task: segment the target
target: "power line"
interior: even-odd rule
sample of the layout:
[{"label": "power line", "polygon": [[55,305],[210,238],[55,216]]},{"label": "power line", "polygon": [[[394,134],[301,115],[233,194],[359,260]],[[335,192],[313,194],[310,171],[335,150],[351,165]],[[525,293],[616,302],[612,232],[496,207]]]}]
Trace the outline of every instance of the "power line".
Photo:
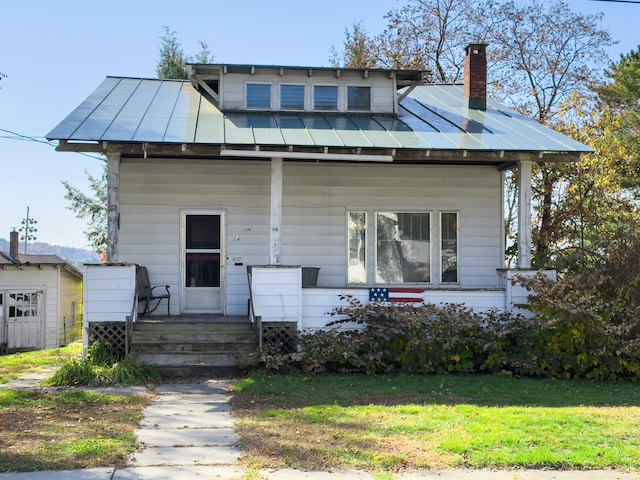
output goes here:
[{"label": "power line", "polygon": [[[0,132],[4,132],[10,135],[1,135],[0,138],[22,141],[30,141],[47,145],[54,148],[57,146],[54,143],[47,140],[42,139],[42,137],[34,137],[22,134],[5,129],[0,128]],[[92,155],[82,152],[74,152],[81,155],[91,158],[99,160],[104,160],[103,158]]]}]

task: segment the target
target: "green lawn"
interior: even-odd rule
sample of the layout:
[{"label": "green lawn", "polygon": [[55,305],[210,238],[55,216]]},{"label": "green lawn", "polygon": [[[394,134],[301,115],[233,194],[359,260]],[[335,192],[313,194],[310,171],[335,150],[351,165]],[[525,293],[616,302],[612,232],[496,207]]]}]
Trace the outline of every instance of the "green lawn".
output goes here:
[{"label": "green lawn", "polygon": [[247,463],[250,467],[285,467],[318,469],[352,468],[383,472],[409,468],[481,468],[619,469],[632,470],[640,468],[640,386],[636,384],[524,379],[501,376],[451,376],[265,375],[255,374],[236,383],[234,389],[234,411]]},{"label": "green lawn", "polygon": [[82,344],[77,342],[68,346],[57,349],[28,352],[0,356],[0,384],[6,383],[10,379],[36,372],[47,367],[61,365],[66,359],[74,357],[79,358],[82,353]]}]

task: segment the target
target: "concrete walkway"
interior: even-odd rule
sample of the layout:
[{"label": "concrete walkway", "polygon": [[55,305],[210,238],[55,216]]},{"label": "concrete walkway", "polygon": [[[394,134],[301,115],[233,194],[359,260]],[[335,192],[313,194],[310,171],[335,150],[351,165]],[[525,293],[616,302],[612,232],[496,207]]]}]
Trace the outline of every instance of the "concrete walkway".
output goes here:
[{"label": "concrete walkway", "polygon": [[[374,480],[375,477],[365,472],[353,471],[314,472],[294,470],[264,470],[249,478],[237,461],[241,453],[238,436],[233,429],[233,422],[228,401],[230,380],[215,379],[191,384],[169,384],[156,386],[154,399],[144,411],[144,418],[136,434],[141,447],[132,457],[127,468],[102,468],[74,471],[49,471],[29,473],[0,473],[0,480],[137,480],[197,479],[242,480],[250,478],[263,480]],[[610,471],[559,471],[525,470],[498,471],[461,469],[441,471],[422,470],[395,474],[393,480],[640,480],[640,473],[625,473]],[[16,389],[37,388],[37,384],[51,373],[45,372],[28,378],[12,381],[0,387]],[[127,388],[123,389],[100,389],[116,393],[144,394],[144,387]]]}]

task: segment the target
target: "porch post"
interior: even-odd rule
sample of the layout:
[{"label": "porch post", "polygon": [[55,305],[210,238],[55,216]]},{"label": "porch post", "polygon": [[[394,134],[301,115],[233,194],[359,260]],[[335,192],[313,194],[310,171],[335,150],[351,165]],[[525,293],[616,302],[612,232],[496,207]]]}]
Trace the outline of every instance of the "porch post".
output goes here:
[{"label": "porch post", "polygon": [[119,261],[118,247],[120,214],[119,207],[119,191],[120,161],[121,157],[120,153],[107,153],[107,183],[108,187],[107,196],[108,207],[107,222],[107,261],[114,263]]},{"label": "porch post", "polygon": [[531,268],[531,250],[532,228],[531,203],[532,203],[532,162],[528,160],[519,162],[519,168],[518,191],[519,196],[518,211],[518,243],[517,247],[518,255],[518,268],[523,269]]},{"label": "porch post", "polygon": [[271,204],[270,213],[270,259],[269,263],[272,265],[280,265],[281,245],[282,213],[283,168],[283,158],[271,158],[271,183],[270,200]]}]

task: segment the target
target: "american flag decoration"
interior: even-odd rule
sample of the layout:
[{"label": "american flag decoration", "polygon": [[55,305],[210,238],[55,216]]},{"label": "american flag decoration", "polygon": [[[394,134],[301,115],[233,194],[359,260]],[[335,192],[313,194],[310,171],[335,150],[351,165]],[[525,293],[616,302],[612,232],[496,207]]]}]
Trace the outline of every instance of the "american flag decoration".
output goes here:
[{"label": "american flag decoration", "polygon": [[369,302],[393,302],[416,303],[424,303],[424,289],[418,288],[400,287],[396,288],[380,287],[369,288]]}]

